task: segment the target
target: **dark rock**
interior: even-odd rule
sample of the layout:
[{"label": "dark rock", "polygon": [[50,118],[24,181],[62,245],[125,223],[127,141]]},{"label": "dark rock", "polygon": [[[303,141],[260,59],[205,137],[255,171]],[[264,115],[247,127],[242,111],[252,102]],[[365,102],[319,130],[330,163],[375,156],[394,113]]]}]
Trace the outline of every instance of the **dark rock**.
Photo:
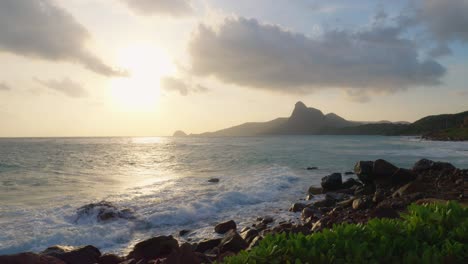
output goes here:
[{"label": "dark rock", "polygon": [[164,259],[159,263],[164,264],[197,264],[201,263],[201,261],[198,256],[193,250],[191,245],[187,243],[184,243],[177,249],[170,254]]},{"label": "dark rock", "polygon": [[380,189],[377,189],[374,194],[372,201],[375,203],[378,203],[384,200],[385,198],[385,194],[384,190]]},{"label": "dark rock", "polygon": [[428,170],[452,170],[456,169],[452,164],[445,162],[436,162],[426,159],[422,159],[420,160],[414,164],[413,169],[414,172],[420,172]]},{"label": "dark rock", "polygon": [[10,255],[4,255],[0,256],[0,263],[3,264],[66,264],[65,262],[59,259],[52,256],[41,255],[29,252],[25,252],[27,253],[21,253]]},{"label": "dark rock", "polygon": [[305,204],[301,203],[294,203],[289,209],[289,211],[294,212],[299,212],[303,210],[306,206]]},{"label": "dark rock", "polygon": [[366,184],[362,186],[357,187],[355,190],[354,194],[357,195],[369,195],[374,193],[376,189],[375,185],[370,183],[371,184]]},{"label": "dark rock", "polygon": [[217,183],[221,180],[218,178],[212,178],[208,180],[208,182],[213,183]]},{"label": "dark rock", "polygon": [[317,167],[307,167],[307,170],[316,170],[319,168]]},{"label": "dark rock", "polygon": [[124,261],[124,258],[121,257],[114,254],[105,254],[101,256],[100,255],[98,262],[100,264],[118,264]]},{"label": "dark rock", "polygon": [[308,196],[307,194],[306,200],[312,200],[314,197],[314,195],[309,194]]},{"label": "dark rock", "polygon": [[336,200],[330,197],[331,196],[326,196],[324,200],[321,200],[313,203],[313,206],[318,207],[330,207],[335,205],[336,204]]},{"label": "dark rock", "polygon": [[304,221],[308,219],[308,218],[315,219],[319,218],[322,215],[320,211],[315,208],[311,207],[307,207],[302,210],[301,217]]},{"label": "dark rock", "polygon": [[159,237],[154,237],[147,240],[142,241],[136,244],[131,252],[129,253],[128,258],[133,258],[137,261],[141,259],[154,259],[167,256],[168,255],[179,248],[178,241],[171,236],[157,236]]},{"label": "dark rock", "polygon": [[323,192],[322,188],[313,186],[310,186],[308,190],[308,194],[311,195],[317,195],[322,193]]},{"label": "dark rock", "polygon": [[184,236],[192,231],[185,229],[182,230],[179,231],[179,236]]},{"label": "dark rock", "polygon": [[248,229],[240,234],[243,239],[245,240],[247,244],[250,244],[253,239],[260,234],[259,233],[257,230],[253,229]]},{"label": "dark rock", "polygon": [[424,191],[424,188],[421,183],[417,181],[414,181],[400,187],[397,191],[395,191],[392,195],[393,198],[401,197],[407,195]]},{"label": "dark rock", "polygon": [[352,178],[351,178],[347,179],[347,180],[343,182],[342,187],[342,188],[346,189],[350,188],[354,186],[361,186],[362,184],[356,180]]},{"label": "dark rock", "polygon": [[350,196],[344,193],[334,192],[330,192],[325,195],[325,199],[332,200],[336,201],[335,202],[335,203],[341,201],[345,200],[346,199]]},{"label": "dark rock", "polygon": [[256,236],[250,243],[248,247],[248,250],[250,250],[254,247],[258,246],[258,245],[263,238],[262,236]]},{"label": "dark rock", "polygon": [[354,175],[354,172],[348,171],[343,174],[345,175]]},{"label": "dark rock", "polygon": [[219,248],[220,252],[225,252],[229,251],[237,253],[238,252],[248,247],[248,245],[244,239],[234,230],[230,230],[224,237],[221,241]]},{"label": "dark rock", "polygon": [[218,239],[214,239],[204,240],[200,242],[196,245],[195,250],[197,252],[203,253],[216,247],[220,244],[221,240],[220,238],[216,238]]},{"label": "dark rock", "polygon": [[102,202],[88,204],[77,209],[77,217],[74,222],[76,222],[83,217],[96,216],[98,221],[106,221],[120,218],[123,219],[135,219],[133,212],[129,209],[119,209],[111,203],[106,201],[100,201]]},{"label": "dark rock", "polygon": [[392,183],[395,184],[399,184],[406,183],[412,181],[416,179],[416,176],[414,172],[410,170],[402,168],[399,168],[392,176]]},{"label": "dark rock", "polygon": [[274,218],[270,216],[264,216],[266,217],[262,217],[257,220],[259,221],[263,224],[267,225],[274,222]]},{"label": "dark rock", "polygon": [[379,159],[375,161],[374,162],[372,174],[372,177],[374,180],[391,178],[391,177],[398,169],[399,168],[395,166],[387,161],[382,159]]},{"label": "dark rock", "polygon": [[127,260],[126,260],[118,264],[137,264],[137,261],[134,259],[129,259]]},{"label": "dark rock", "polygon": [[371,161],[360,161],[358,162],[357,162],[354,168],[354,171],[360,181],[364,183],[371,183],[372,181],[372,173],[374,165],[373,163],[375,162]]},{"label": "dark rock", "polygon": [[216,225],[215,228],[215,232],[220,234],[224,234],[230,230],[234,229],[235,231],[237,227],[235,222],[232,220],[224,222],[223,222]]},{"label": "dark rock", "polygon": [[341,173],[333,173],[333,174],[323,177],[321,181],[321,185],[324,190],[336,190],[341,188],[342,186],[342,177]]},{"label": "dark rock", "polygon": [[377,208],[371,213],[370,217],[373,218],[391,218],[389,219],[399,218],[399,214],[395,209],[391,208]]},{"label": "dark rock", "polygon": [[94,246],[89,245],[82,247],[58,246],[53,246],[48,248],[40,253],[43,255],[52,256],[61,260],[69,264],[93,264],[98,262],[100,255],[101,257],[101,252]]}]

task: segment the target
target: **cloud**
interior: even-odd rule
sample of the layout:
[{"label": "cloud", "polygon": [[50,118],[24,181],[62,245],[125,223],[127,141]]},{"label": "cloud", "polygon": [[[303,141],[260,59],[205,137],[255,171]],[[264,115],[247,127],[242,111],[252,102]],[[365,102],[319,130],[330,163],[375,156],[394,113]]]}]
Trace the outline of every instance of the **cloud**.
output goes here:
[{"label": "cloud", "polygon": [[81,98],[86,97],[88,96],[88,92],[82,86],[82,85],[69,79],[70,78],[65,78],[61,80],[42,80],[35,78],[34,79],[35,81],[48,88],[62,93],[70,97],[75,98]]},{"label": "cloud", "polygon": [[7,84],[5,82],[1,82],[0,85],[0,91],[10,91],[11,89],[11,87]]},{"label": "cloud", "polygon": [[67,11],[56,5],[50,0],[2,0],[0,3],[0,51],[8,52],[24,56],[56,61],[66,61],[80,64],[92,71],[105,76],[126,75],[126,73],[112,69],[93,54],[85,48],[86,41],[90,38],[89,32],[80,24]]},{"label": "cloud", "polygon": [[326,88],[362,89],[389,92],[405,89],[412,86],[437,85],[447,70],[435,60],[420,58],[417,46],[411,40],[401,37],[401,26],[374,26],[358,31],[333,30],[325,31],[321,38],[311,38],[302,34],[288,31],[276,25],[263,24],[254,19],[236,18],[226,18],[223,24],[217,29],[201,24],[191,40],[189,50],[191,57],[192,73],[199,76],[213,76],[222,81],[252,88],[285,93],[304,94]]},{"label": "cloud", "polygon": [[121,0],[133,11],[138,14],[147,16],[154,15],[167,15],[177,17],[190,15],[194,11],[190,0]]},{"label": "cloud", "polygon": [[171,92],[178,92],[180,95],[185,96],[189,95],[191,93],[204,93],[209,91],[209,89],[199,84],[192,87],[189,83],[184,81],[181,79],[173,77],[166,77],[161,79],[161,85],[164,90]]}]

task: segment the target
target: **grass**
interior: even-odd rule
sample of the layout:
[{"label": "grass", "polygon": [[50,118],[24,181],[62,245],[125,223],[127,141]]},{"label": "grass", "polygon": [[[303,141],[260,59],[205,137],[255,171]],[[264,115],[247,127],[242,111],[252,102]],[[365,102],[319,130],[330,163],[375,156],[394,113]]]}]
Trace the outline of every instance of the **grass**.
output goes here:
[{"label": "grass", "polygon": [[446,204],[410,205],[407,212],[401,215],[401,219],[373,219],[366,224],[344,224],[336,225],[331,229],[309,235],[284,233],[268,236],[250,251],[243,251],[235,256],[227,258],[223,262],[232,264],[243,263],[394,263],[465,263],[468,258],[468,209],[455,202],[450,202]]}]

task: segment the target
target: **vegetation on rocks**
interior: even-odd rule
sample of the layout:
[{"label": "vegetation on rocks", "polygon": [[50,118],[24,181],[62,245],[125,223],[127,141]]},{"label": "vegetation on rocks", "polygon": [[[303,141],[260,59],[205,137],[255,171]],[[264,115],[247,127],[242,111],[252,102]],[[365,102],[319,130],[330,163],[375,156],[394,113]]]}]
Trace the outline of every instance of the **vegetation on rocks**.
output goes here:
[{"label": "vegetation on rocks", "polygon": [[468,209],[455,202],[449,202],[445,204],[410,205],[406,213],[401,214],[401,219],[373,219],[365,224],[339,224],[330,229],[308,235],[301,234],[283,233],[266,236],[257,247],[252,248],[251,251],[243,251],[237,255],[224,259],[224,263],[364,263],[461,263],[468,258]]}]

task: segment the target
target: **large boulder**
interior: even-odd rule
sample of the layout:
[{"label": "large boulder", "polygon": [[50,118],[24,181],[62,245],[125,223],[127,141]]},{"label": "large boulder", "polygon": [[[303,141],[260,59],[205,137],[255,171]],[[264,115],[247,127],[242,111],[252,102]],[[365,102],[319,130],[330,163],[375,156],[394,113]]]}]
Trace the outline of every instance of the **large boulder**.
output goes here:
[{"label": "large boulder", "polygon": [[21,253],[10,255],[4,255],[0,256],[0,263],[3,264],[66,264],[65,262],[52,256],[42,255],[37,254],[29,252],[24,252],[26,253]]},{"label": "large boulder", "polygon": [[93,264],[99,261],[99,257],[101,256],[101,252],[94,246],[89,245],[82,247],[60,246],[53,246],[48,248],[41,253],[42,255],[51,256],[61,260],[68,264]]},{"label": "large boulder", "polygon": [[324,190],[337,190],[342,188],[342,177],[341,173],[333,173],[333,174],[323,177],[321,181],[321,185]]},{"label": "large boulder", "polygon": [[301,212],[306,206],[305,204],[301,203],[294,203],[289,209],[289,211],[294,212]]},{"label": "large boulder", "polygon": [[428,170],[452,170],[456,169],[452,164],[445,162],[435,162],[431,160],[425,159],[421,159],[414,164],[413,169],[414,172],[420,172]]},{"label": "large boulder", "polygon": [[154,237],[147,240],[142,241],[136,244],[133,249],[129,254],[127,258],[128,259],[134,258],[136,260],[145,259],[149,260],[150,259],[154,259],[167,256],[168,255],[175,251],[179,248],[178,241],[171,236],[157,236],[159,237]]},{"label": "large boulder", "polygon": [[394,166],[394,165],[387,161],[382,159],[377,159],[379,160],[374,161],[373,165],[374,164],[372,173],[371,178],[375,181],[380,181],[385,183],[390,182],[391,182],[392,175],[398,170],[398,167]]},{"label": "large boulder", "polygon": [[364,183],[368,183],[372,182],[372,174],[374,165],[373,163],[375,162],[371,161],[359,161],[355,164],[354,171],[356,175],[357,175],[359,180]]},{"label": "large boulder", "polygon": [[[202,263],[201,259],[199,258],[197,254],[193,249],[191,245],[187,243],[183,243],[178,249],[174,251],[170,254],[164,259],[161,260],[161,262],[156,262],[154,263],[169,264],[197,264]],[[151,263],[153,262],[149,262],[147,263]]]},{"label": "large boulder", "polygon": [[220,244],[221,240],[221,238],[217,238],[215,239],[211,239],[200,241],[197,245],[196,243],[195,251],[198,252],[203,253],[216,247]]},{"label": "large boulder", "polygon": [[392,178],[392,183],[396,184],[400,184],[405,183],[412,181],[416,179],[416,175],[412,170],[401,168],[400,168],[392,175],[391,180]]},{"label": "large boulder", "polygon": [[352,178],[348,178],[347,180],[343,182],[342,187],[342,188],[346,189],[351,188],[354,186],[361,186],[362,184],[356,180]]},{"label": "large boulder", "polygon": [[100,222],[117,219],[119,218],[124,219],[135,219],[134,213],[129,208],[120,209],[111,203],[106,201],[102,201],[100,202],[87,204],[77,209],[76,213],[77,217],[74,222],[77,222],[83,218],[92,216],[93,218],[96,217],[96,220]]},{"label": "large boulder", "polygon": [[224,237],[221,241],[220,245],[218,247],[221,253],[231,251],[229,252],[234,252],[236,253],[248,247],[248,245],[244,239],[234,230],[231,229]]},{"label": "large boulder", "polygon": [[414,181],[404,185],[394,192],[392,195],[393,198],[402,197],[407,195],[417,193],[426,191],[424,189],[424,188],[419,181]]},{"label": "large boulder", "polygon": [[223,234],[227,233],[228,231],[232,229],[236,230],[237,227],[235,222],[232,220],[228,220],[230,221],[223,222],[216,225],[215,228],[214,227],[216,233]]},{"label": "large boulder", "polygon": [[242,238],[246,241],[247,244],[250,244],[253,239],[260,234],[259,233],[257,230],[249,228],[240,234]]},{"label": "large boulder", "polygon": [[310,186],[308,190],[308,194],[311,195],[315,195],[322,194],[323,191],[322,188],[313,186]]}]

